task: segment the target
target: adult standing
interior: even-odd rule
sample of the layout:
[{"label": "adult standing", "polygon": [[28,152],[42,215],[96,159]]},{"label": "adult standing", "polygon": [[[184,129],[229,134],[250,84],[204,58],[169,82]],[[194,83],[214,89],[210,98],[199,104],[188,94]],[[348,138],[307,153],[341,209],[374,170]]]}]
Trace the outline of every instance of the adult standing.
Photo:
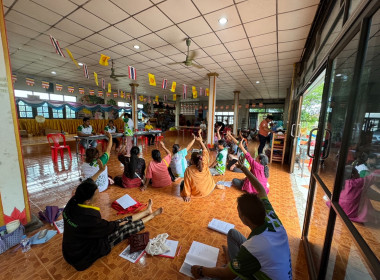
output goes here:
[{"label": "adult standing", "polygon": [[[90,120],[88,117],[84,117],[86,118],[83,118],[83,124],[77,127],[77,135],[83,137],[87,137],[96,134],[93,130],[92,126],[90,124]],[[86,149],[90,148],[88,147],[96,148],[97,144],[97,141],[95,140],[91,140],[87,141],[86,139],[81,139],[80,142],[81,145]]]},{"label": "adult standing", "polygon": [[134,126],[133,121],[130,114],[126,113],[125,112],[123,120],[124,122],[124,134],[126,138],[125,142],[126,146],[126,156],[129,157],[130,155],[130,151],[132,147],[133,138],[134,132]]},{"label": "adult standing", "polygon": [[260,154],[262,153],[267,141],[269,140],[269,136],[271,132],[269,125],[273,120],[273,116],[269,115],[267,115],[267,117],[260,123],[259,130],[259,138],[260,144],[258,150],[258,154]]}]

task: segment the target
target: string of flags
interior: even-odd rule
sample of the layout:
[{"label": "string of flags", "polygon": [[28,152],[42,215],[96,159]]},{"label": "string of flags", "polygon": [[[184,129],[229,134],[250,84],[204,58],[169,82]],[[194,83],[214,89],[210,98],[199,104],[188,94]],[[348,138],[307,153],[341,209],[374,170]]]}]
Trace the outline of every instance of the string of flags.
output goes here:
[{"label": "string of flags", "polygon": [[[112,93],[112,88],[111,83],[108,83],[108,87],[106,89],[106,82],[104,78],[101,79],[101,86],[102,90],[98,90],[98,95],[103,97],[103,90],[106,90],[107,98],[113,94],[113,97],[118,97],[130,99],[131,98],[130,94],[126,94],[122,91],[114,92]],[[60,57],[67,58],[59,44],[58,40],[51,35],[49,35],[50,41],[55,51]],[[128,66],[128,78],[136,81],[137,77],[136,69],[132,66]],[[100,54],[99,64],[103,66],[108,66],[110,57],[104,54]],[[80,69],[80,66],[69,49],[65,48],[66,53],[73,62],[76,67]],[[173,101],[176,101],[177,97],[175,93],[176,89],[176,82],[172,80],[170,90],[173,94]],[[155,75],[151,73],[148,73],[149,84],[152,86],[156,86],[156,82]],[[86,79],[90,79],[88,67],[84,62],[82,66],[83,70],[83,74]],[[209,96],[209,89],[199,88],[199,96]],[[168,79],[164,78],[160,87],[164,90],[168,89]],[[34,86],[35,82],[33,78],[27,77],[25,83],[29,86]],[[192,98],[196,99],[198,97],[198,93],[196,87],[192,85]],[[183,83],[183,98],[187,100],[187,85]],[[99,87],[98,73],[93,72],[95,84]],[[48,89],[50,87],[50,83],[46,81],[42,81],[42,88]],[[140,101],[148,102],[151,103],[153,99],[140,96]],[[63,91],[63,85],[56,83],[55,87],[57,91]],[[73,86],[68,86],[67,89],[69,93],[74,93],[75,89]],[[85,94],[85,89],[79,86],[78,90],[79,94]],[[12,75],[12,81],[14,84],[17,80],[16,75]],[[95,90],[91,89],[89,91],[89,95],[95,95]],[[164,94],[163,98],[166,103],[168,100],[168,95]],[[159,96],[155,96],[154,102],[159,103]]]}]

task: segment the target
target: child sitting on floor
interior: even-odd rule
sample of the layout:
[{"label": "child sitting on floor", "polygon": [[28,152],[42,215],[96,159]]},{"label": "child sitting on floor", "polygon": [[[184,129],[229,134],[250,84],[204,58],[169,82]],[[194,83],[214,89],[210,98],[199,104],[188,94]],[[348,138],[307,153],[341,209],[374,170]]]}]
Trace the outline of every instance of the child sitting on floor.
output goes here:
[{"label": "child sitting on floor", "polygon": [[[111,148],[113,144],[112,137],[110,133],[106,131],[105,134],[108,138],[108,142],[107,144],[106,151],[103,155],[99,156],[99,151],[95,148],[88,148],[86,151],[86,155],[85,162],[81,165],[82,176],[86,179],[91,177],[99,170],[99,166],[96,160],[100,159],[104,166],[109,161]],[[98,186],[99,192],[103,192],[107,189],[109,184],[108,173],[107,166],[105,169],[97,178],[96,182],[95,182]]]},{"label": "child sitting on floor", "polygon": [[185,171],[188,165],[187,162],[186,157],[188,152],[191,148],[193,145],[195,141],[195,137],[194,135],[194,139],[189,143],[187,147],[181,150],[180,151],[180,147],[178,144],[174,144],[172,150],[173,154],[172,159],[170,163],[170,167],[169,167],[172,173],[175,177],[179,177],[183,179]]}]

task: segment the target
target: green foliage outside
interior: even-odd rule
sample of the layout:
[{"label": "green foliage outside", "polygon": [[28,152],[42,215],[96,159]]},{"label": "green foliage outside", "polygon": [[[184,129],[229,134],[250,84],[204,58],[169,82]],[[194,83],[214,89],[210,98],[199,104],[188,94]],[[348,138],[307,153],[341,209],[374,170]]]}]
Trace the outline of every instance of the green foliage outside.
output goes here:
[{"label": "green foliage outside", "polygon": [[109,100],[107,100],[107,104],[112,106],[116,106],[117,105],[115,100],[111,99]]},{"label": "green foliage outside", "polygon": [[324,83],[321,83],[309,93],[305,94],[303,99],[301,111],[301,128],[302,134],[309,133],[310,130],[318,126],[318,123],[321,106],[321,102],[323,91]]}]

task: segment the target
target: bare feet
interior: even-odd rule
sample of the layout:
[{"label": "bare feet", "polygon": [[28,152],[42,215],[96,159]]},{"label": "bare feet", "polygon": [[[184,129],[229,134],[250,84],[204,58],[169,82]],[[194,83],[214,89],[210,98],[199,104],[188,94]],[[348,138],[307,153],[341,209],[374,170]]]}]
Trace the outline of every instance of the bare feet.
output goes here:
[{"label": "bare feet", "polygon": [[153,213],[152,208],[153,203],[152,199],[149,199],[148,204],[148,208],[147,209],[150,215],[151,214]]},{"label": "bare feet", "polygon": [[155,210],[152,214],[154,217],[159,215],[163,213],[163,207],[158,208],[160,209]]},{"label": "bare feet", "polygon": [[224,190],[226,188],[224,187],[226,186],[217,184],[215,188],[218,189]]}]

